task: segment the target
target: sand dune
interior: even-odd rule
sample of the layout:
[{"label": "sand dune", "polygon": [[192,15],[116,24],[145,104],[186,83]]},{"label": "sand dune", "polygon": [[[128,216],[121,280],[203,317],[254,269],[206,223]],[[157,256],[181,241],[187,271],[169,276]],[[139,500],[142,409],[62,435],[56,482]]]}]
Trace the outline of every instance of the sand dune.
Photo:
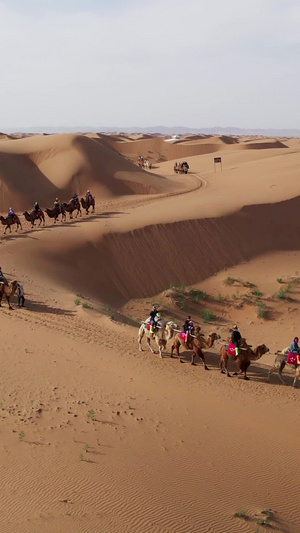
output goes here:
[{"label": "sand dune", "polygon": [[1,192],[0,211],[6,210],[10,204],[19,209],[30,206],[34,201],[38,200],[42,206],[52,204],[56,196],[67,200],[75,192],[80,195],[85,193],[87,188],[93,189],[93,194],[103,199],[135,193],[152,193],[172,190],[172,185],[165,179],[158,176],[153,173],[148,177],[133,165],[105,145],[85,136],[68,134],[45,136],[40,135],[17,140],[0,143],[0,164]]},{"label": "sand dune", "polygon": [[[0,209],[6,210],[9,202],[21,210],[32,204],[37,195],[42,204],[91,188],[97,199],[95,214],[55,225],[48,219],[46,227],[32,230],[25,222],[23,231],[1,237],[1,267],[8,278],[22,280],[26,294],[26,308],[9,310],[5,301],[1,309],[1,398],[2,428],[0,469],[2,484],[1,522],[4,533],[100,532],[156,533],[176,532],[254,532],[264,519],[278,531],[298,533],[300,525],[296,498],[298,479],[295,458],[299,436],[298,417],[299,390],[291,388],[293,374],[286,369],[287,388],[273,375],[269,384],[265,381],[276,350],[289,344],[298,331],[300,317],[299,228],[296,213],[300,207],[299,184],[299,140],[188,136],[169,144],[160,137],[91,134],[34,136],[0,142]],[[210,371],[190,364],[190,353],[182,350],[183,365],[170,357],[170,343],[163,359],[148,351],[138,352],[137,327],[156,300],[164,316],[180,325],[189,313],[207,335],[213,329],[222,339],[204,354]],[[265,341],[271,352],[250,364],[250,383],[236,377],[229,379],[220,373],[218,352],[234,321],[253,346]],[[138,155],[149,156],[154,163],[154,172],[141,171],[135,163]],[[187,176],[173,175],[174,160],[189,160],[190,172]],[[223,157],[223,170],[214,171],[213,154]],[[242,509],[249,520],[234,517]]]}]

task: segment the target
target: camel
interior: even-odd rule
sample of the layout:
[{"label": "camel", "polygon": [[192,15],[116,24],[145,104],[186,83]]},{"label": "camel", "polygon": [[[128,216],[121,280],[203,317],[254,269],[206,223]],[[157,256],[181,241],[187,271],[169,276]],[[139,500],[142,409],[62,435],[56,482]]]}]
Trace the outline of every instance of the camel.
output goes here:
[{"label": "camel", "polygon": [[82,208],[86,210],[86,214],[90,213],[89,212],[90,207],[92,207],[92,211],[94,214],[95,210],[95,198],[92,197],[91,200],[87,195],[86,198],[81,198],[80,203],[81,201]]},{"label": "camel", "polygon": [[190,335],[187,344],[184,339],[180,338],[180,335],[176,335],[171,348],[171,357],[173,357],[173,352],[175,348],[177,355],[181,363],[184,361],[180,358],[179,349],[181,345],[186,349],[192,351],[192,356],[191,365],[195,365],[194,361],[195,357],[199,357],[203,364],[205,370],[209,370],[205,362],[204,355],[202,350],[211,348],[216,340],[221,337],[215,333],[210,333],[206,339],[200,332],[200,327],[196,326],[194,330],[194,335],[192,336]]},{"label": "camel", "polygon": [[66,212],[68,212],[71,220],[73,217],[72,212],[73,214],[73,211],[77,210],[76,218],[78,217],[78,213],[81,217],[82,213],[81,210],[81,206],[79,201],[78,199],[76,203],[73,198],[68,203],[64,202],[62,205],[64,206]]},{"label": "camel", "polygon": [[293,369],[295,373],[295,377],[293,383],[293,387],[296,387],[296,384],[297,380],[300,376],[300,364],[290,364],[286,362],[287,355],[288,355],[290,351],[289,347],[287,347],[279,354],[277,354],[274,363],[273,367],[270,368],[268,374],[267,381],[271,380],[270,379],[270,375],[275,372],[279,372],[278,373],[279,378],[282,383],[282,384],[286,385],[286,383],[283,379],[282,377],[282,373],[286,365],[288,367],[293,368]]},{"label": "camel", "polygon": [[15,293],[17,289],[18,283],[16,280],[15,281],[8,283],[10,282],[0,282],[0,308],[2,305],[2,299],[4,295],[5,295],[9,308],[9,309],[13,309],[10,303],[10,299]]},{"label": "camel", "polygon": [[22,226],[19,217],[16,215],[13,216],[10,216],[6,217],[0,216],[0,220],[3,225],[6,226],[5,231],[4,229],[4,233],[5,235],[8,227],[9,229],[11,234],[11,225],[17,224],[16,232],[17,231],[19,227],[19,225],[22,230]]},{"label": "camel", "polygon": [[139,350],[143,351],[141,344],[142,338],[146,336],[148,346],[151,352],[155,353],[151,346],[151,341],[153,338],[158,346],[159,353],[161,358],[163,357],[162,352],[166,349],[167,341],[171,339],[174,334],[174,330],[178,327],[173,321],[167,322],[161,321],[161,327],[156,331],[152,333],[147,329],[148,325],[147,321],[140,326],[138,334],[138,338]]},{"label": "camel", "polygon": [[229,358],[236,361],[239,369],[239,373],[235,372],[234,375],[240,375],[244,373],[244,379],[247,380],[251,379],[247,377],[247,371],[252,361],[260,359],[265,353],[269,352],[269,348],[264,344],[258,345],[254,350],[246,344],[246,339],[241,339],[241,345],[239,348],[239,355],[228,354],[228,345],[223,345],[220,350],[220,357],[221,355],[220,363],[221,373],[225,373],[228,377],[232,377],[231,376],[228,371],[227,366]]},{"label": "camel", "polygon": [[37,212],[34,210],[32,210],[29,214],[27,210],[22,214],[24,215],[26,220],[31,223],[31,227],[33,228],[35,224],[35,220],[39,220],[39,227],[43,221],[43,225],[45,225],[45,217],[43,212],[41,209]]},{"label": "camel", "polygon": [[49,218],[54,218],[54,222],[55,224],[58,219],[60,212],[62,216],[62,221],[66,221],[66,214],[65,207],[62,205],[60,210],[58,207],[51,208],[53,209],[46,208],[45,210]]}]

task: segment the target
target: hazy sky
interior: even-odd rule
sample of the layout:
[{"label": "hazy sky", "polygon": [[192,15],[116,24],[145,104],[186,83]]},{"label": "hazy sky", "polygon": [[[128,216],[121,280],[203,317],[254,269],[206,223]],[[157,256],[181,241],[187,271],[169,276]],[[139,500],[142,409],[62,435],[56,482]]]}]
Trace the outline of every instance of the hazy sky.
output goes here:
[{"label": "hazy sky", "polygon": [[10,127],[47,125],[56,126],[129,126],[182,125],[191,127],[232,126],[255,128],[300,128],[300,4],[298,0],[56,0],[0,0],[0,106],[0,131]]}]

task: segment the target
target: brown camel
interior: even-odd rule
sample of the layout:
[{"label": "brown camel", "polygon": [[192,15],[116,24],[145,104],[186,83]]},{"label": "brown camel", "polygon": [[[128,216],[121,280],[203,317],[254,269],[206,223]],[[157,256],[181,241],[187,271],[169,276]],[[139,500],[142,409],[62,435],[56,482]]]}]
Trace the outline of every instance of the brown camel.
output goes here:
[{"label": "brown camel", "polygon": [[16,215],[12,216],[5,217],[1,216],[0,215],[0,220],[3,225],[6,226],[4,232],[5,235],[8,227],[11,233],[11,226],[15,224],[17,224],[16,232],[17,231],[19,227],[19,225],[22,230],[22,226],[19,217]]},{"label": "brown camel", "polygon": [[86,210],[86,214],[90,213],[89,212],[90,207],[92,207],[92,211],[94,214],[95,210],[95,198],[92,197],[91,200],[87,195],[85,198],[81,198],[81,202],[82,208]]},{"label": "brown camel", "polygon": [[71,220],[73,217],[73,211],[76,211],[77,209],[76,218],[77,218],[79,213],[80,217],[82,214],[81,210],[81,206],[79,201],[78,199],[76,203],[72,198],[68,203],[64,202],[63,203],[62,205],[64,206],[66,212],[68,212]]},{"label": "brown camel", "polygon": [[282,350],[281,354],[277,354],[274,363],[273,367],[270,368],[268,374],[267,381],[269,381],[271,373],[277,372],[280,380],[285,386],[286,384],[282,377],[282,373],[284,369],[286,366],[289,368],[293,369],[295,373],[295,377],[293,383],[293,387],[296,387],[296,384],[297,380],[300,376],[300,364],[290,364],[286,362],[287,356],[290,351],[289,347]]},{"label": "brown camel", "polygon": [[54,222],[55,224],[58,219],[60,212],[62,216],[62,221],[66,221],[66,214],[65,207],[62,205],[60,210],[58,207],[51,208],[53,209],[46,208],[45,210],[49,218],[54,218]]},{"label": "brown camel", "polygon": [[34,210],[32,210],[29,214],[27,210],[22,214],[24,215],[26,220],[31,223],[31,227],[33,228],[35,224],[35,220],[39,220],[39,227],[43,221],[43,225],[45,225],[45,217],[43,212],[41,209],[37,212]]},{"label": "brown camel", "polygon": [[183,362],[180,357],[179,350],[180,346],[183,346],[187,350],[192,350],[192,357],[191,364],[194,365],[195,357],[199,357],[203,364],[205,370],[209,370],[205,362],[204,356],[203,349],[207,349],[211,348],[216,340],[221,337],[215,333],[211,333],[205,338],[200,332],[201,328],[197,326],[194,329],[194,336],[189,335],[187,344],[184,339],[180,338],[180,335],[176,335],[173,343],[171,349],[171,357],[173,357],[173,352],[175,348],[177,356],[181,362]]},{"label": "brown camel", "polygon": [[139,350],[143,352],[142,348],[141,343],[143,337],[146,336],[148,346],[152,353],[155,353],[151,346],[151,339],[155,340],[159,350],[160,357],[163,358],[162,353],[166,348],[168,340],[172,338],[174,334],[174,331],[177,327],[177,325],[171,321],[169,322],[160,321],[161,327],[156,331],[152,334],[147,328],[148,324],[147,322],[142,324],[139,329],[138,338]]},{"label": "brown camel", "polygon": [[248,346],[245,339],[241,339],[241,345],[239,348],[239,356],[228,354],[228,345],[223,345],[220,350],[220,357],[221,355],[220,363],[221,373],[225,373],[229,377],[231,377],[227,369],[228,359],[232,359],[236,361],[239,369],[239,373],[235,372],[234,375],[240,375],[244,373],[244,380],[250,380],[247,376],[247,371],[252,361],[260,359],[263,355],[269,351],[269,348],[265,344],[259,345],[253,350],[250,346]]},{"label": "brown camel", "polygon": [[10,299],[15,293],[17,289],[18,283],[16,280],[15,281],[8,283],[10,282],[0,282],[0,308],[2,305],[2,299],[4,295],[5,295],[9,308],[9,309],[13,309],[10,303]]}]

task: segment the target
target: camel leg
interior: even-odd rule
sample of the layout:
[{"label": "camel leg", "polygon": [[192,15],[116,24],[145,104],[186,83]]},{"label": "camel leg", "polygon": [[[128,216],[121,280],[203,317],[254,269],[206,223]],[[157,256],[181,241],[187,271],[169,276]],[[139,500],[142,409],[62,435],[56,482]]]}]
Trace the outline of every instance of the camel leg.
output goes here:
[{"label": "camel leg", "polygon": [[149,348],[152,353],[155,353],[151,346],[150,339],[151,338],[147,337],[147,344]]},{"label": "camel leg", "polygon": [[286,385],[286,383],[283,379],[282,376],[282,372],[285,366],[285,362],[284,362],[283,367],[281,363],[281,365],[279,369],[274,366],[273,367],[269,369],[267,379],[268,383],[270,381],[270,377],[272,373],[276,372],[278,369],[278,376],[280,380],[283,385]]},{"label": "camel leg", "polygon": [[221,373],[225,374],[228,376],[226,377],[231,377],[231,375],[228,371],[227,365],[228,363],[228,356],[226,355],[225,357],[221,356],[220,365]]},{"label": "camel leg", "polygon": [[13,308],[10,303],[10,299],[6,294],[6,299],[10,310],[14,309]]},{"label": "camel leg", "polygon": [[[205,370],[209,370],[209,368],[207,366],[205,362],[204,355],[201,349],[198,349],[197,352],[198,357],[201,359]],[[195,353],[194,356],[196,355]]]},{"label": "camel leg", "polygon": [[142,345],[141,344],[142,336],[139,336],[138,339],[139,351],[143,351]]}]

